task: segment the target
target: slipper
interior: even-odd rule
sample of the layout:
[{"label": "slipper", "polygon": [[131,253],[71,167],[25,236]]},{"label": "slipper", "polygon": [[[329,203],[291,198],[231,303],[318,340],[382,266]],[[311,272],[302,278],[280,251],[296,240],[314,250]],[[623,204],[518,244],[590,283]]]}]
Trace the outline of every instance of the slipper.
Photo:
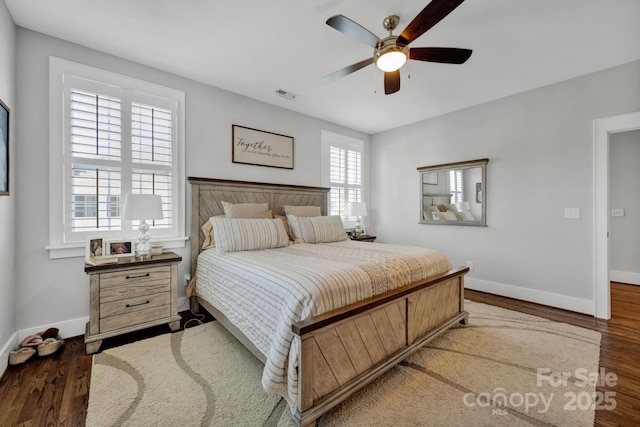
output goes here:
[{"label": "slipper", "polygon": [[54,353],[60,349],[65,341],[58,336],[57,338],[48,338],[43,341],[37,348],[38,355],[42,357],[42,356],[46,356],[50,355]]},{"label": "slipper", "polygon": [[37,335],[41,336],[43,340],[49,338],[56,338],[58,335],[59,329],[54,327],[52,327],[47,329],[47,330],[42,332],[38,332]]},{"label": "slipper", "polygon": [[42,344],[43,340],[42,336],[38,335],[30,335],[23,339],[21,343],[20,342],[19,347],[36,347]]},{"label": "slipper", "polygon": [[36,350],[31,347],[24,347],[14,351],[10,352],[8,361],[9,365],[15,366],[25,363],[32,358],[33,355],[36,354]]}]

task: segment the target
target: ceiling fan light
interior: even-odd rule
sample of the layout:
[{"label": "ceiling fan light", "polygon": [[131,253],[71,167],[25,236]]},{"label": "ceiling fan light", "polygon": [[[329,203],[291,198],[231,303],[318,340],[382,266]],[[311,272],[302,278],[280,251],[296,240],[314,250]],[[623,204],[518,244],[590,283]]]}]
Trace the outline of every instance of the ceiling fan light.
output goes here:
[{"label": "ceiling fan light", "polygon": [[405,63],[407,59],[407,55],[402,49],[392,48],[382,52],[376,61],[376,66],[381,70],[385,72],[390,72],[395,71],[401,68]]}]

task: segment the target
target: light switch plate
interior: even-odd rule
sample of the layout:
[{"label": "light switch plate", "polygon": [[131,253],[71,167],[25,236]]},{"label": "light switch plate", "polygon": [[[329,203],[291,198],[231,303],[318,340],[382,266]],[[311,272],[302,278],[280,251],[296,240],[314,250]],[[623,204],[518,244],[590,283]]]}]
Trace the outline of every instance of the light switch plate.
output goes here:
[{"label": "light switch plate", "polygon": [[614,217],[623,217],[625,216],[625,212],[623,208],[613,208],[615,209],[611,209],[611,216]]},{"label": "light switch plate", "polygon": [[565,208],[564,218],[567,219],[580,219],[580,208]]}]

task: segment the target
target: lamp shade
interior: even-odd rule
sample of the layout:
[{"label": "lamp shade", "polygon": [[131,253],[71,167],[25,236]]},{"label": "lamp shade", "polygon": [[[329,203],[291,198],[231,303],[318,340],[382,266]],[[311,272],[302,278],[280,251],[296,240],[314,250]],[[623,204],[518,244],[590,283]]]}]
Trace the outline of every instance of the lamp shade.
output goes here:
[{"label": "lamp shade", "polygon": [[367,210],[366,203],[364,202],[352,202],[350,205],[350,215],[358,217],[363,216],[367,216]]},{"label": "lamp shade", "polygon": [[163,219],[162,202],[161,196],[149,194],[127,194],[125,198],[123,220],[146,220]]}]

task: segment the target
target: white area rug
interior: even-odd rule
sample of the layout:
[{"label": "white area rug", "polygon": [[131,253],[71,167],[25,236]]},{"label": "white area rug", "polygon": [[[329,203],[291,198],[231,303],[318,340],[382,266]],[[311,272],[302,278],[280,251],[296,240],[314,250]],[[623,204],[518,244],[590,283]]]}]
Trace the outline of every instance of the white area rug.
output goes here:
[{"label": "white area rug", "polygon": [[[595,376],[598,370],[600,333],[593,331],[479,303],[466,302],[465,307],[470,313],[469,326],[450,330],[321,418],[318,426],[592,426],[595,410],[586,401],[595,402]],[[107,350],[93,358],[87,426],[293,426],[285,401],[278,396],[266,394],[261,387],[262,364],[215,321],[204,325]]]}]

